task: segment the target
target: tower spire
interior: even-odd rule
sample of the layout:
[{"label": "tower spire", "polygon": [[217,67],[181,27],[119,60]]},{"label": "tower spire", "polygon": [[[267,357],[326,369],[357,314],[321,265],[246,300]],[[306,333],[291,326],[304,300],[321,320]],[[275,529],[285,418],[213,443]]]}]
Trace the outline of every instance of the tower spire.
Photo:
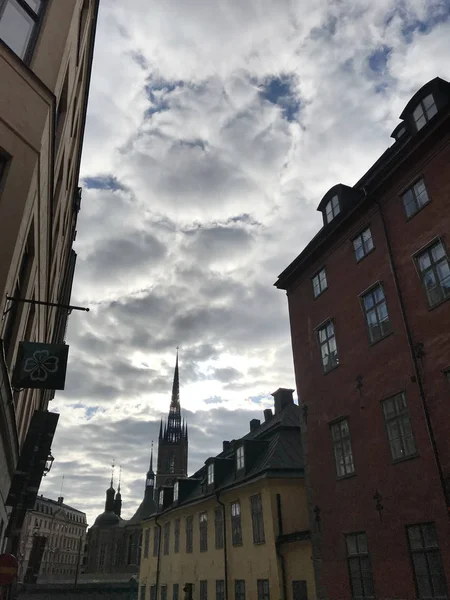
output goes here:
[{"label": "tower spire", "polygon": [[151,443],[151,453],[150,460],[149,473],[153,473],[153,440]]},{"label": "tower spire", "polygon": [[174,407],[179,406],[179,377],[178,358],[178,354],[179,348],[177,345],[176,361],[174,375],[172,391],[171,408]]}]

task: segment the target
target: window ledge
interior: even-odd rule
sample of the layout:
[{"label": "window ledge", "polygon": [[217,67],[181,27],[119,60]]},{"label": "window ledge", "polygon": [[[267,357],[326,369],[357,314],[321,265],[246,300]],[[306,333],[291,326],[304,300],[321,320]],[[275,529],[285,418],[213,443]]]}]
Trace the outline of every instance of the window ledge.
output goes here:
[{"label": "window ledge", "polygon": [[343,480],[349,479],[354,477],[356,476],[356,472],[354,472],[349,474],[341,476],[337,476],[337,478],[336,478],[338,481]]},{"label": "window ledge", "polygon": [[258,546],[263,545],[266,543],[265,540],[261,540],[263,541],[259,541],[255,542],[254,540],[253,544]]},{"label": "window ledge", "polygon": [[356,260],[356,264],[358,264],[362,262],[365,258],[375,251],[376,247],[374,245],[373,248],[363,255],[361,258],[357,259]]},{"label": "window ledge", "polygon": [[391,330],[390,332],[386,334],[374,341],[373,342],[369,340],[369,346],[372,347],[384,340],[390,336],[394,334],[394,330]]},{"label": "window ledge", "polygon": [[444,298],[432,306],[429,306],[429,311],[432,311],[440,306],[444,303],[450,300],[450,295],[449,295],[445,298]]},{"label": "window ledge", "polygon": [[314,300],[316,300],[322,296],[329,288],[328,284],[327,287],[323,290],[317,295],[315,296],[313,292]]},{"label": "window ledge", "polygon": [[431,203],[431,199],[429,199],[426,203],[419,207],[413,214],[408,217],[407,215],[406,217],[406,222],[408,222],[412,219],[426,207]]},{"label": "window ledge", "polygon": [[417,451],[416,453],[403,457],[395,459],[392,459],[392,464],[395,464],[402,463],[409,460],[415,459],[420,457],[420,455]]},{"label": "window ledge", "polygon": [[328,375],[328,374],[333,372],[334,371],[339,367],[341,363],[338,363],[337,365],[331,368],[326,371],[323,372],[324,375]]}]

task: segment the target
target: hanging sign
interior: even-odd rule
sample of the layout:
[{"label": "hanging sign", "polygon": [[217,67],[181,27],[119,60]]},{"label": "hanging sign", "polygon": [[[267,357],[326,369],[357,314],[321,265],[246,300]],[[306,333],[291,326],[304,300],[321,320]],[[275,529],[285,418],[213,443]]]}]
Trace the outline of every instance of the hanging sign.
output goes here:
[{"label": "hanging sign", "polygon": [[69,346],[65,344],[48,344],[23,341],[19,343],[17,359],[12,378],[12,386],[15,388],[35,388],[55,390],[64,390]]}]

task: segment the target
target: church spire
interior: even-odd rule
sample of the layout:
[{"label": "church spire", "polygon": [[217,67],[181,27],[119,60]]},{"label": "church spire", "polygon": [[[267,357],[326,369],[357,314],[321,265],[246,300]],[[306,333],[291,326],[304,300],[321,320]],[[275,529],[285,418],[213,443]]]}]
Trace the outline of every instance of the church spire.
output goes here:
[{"label": "church spire", "polygon": [[119,476],[118,487],[117,492],[115,496],[114,503],[114,511],[116,515],[120,517],[121,516],[122,502],[121,494],[120,490],[121,484],[121,474],[122,468],[120,465]]},{"label": "church spire", "polygon": [[154,493],[155,475],[153,469],[153,442],[152,440],[151,447],[150,464],[146,479],[145,496],[150,495],[153,497]]},{"label": "church spire", "polygon": [[172,391],[171,408],[174,407],[179,406],[179,379],[178,356],[178,348],[177,346],[176,362],[174,374],[173,384]]},{"label": "church spire", "polygon": [[179,394],[179,378],[178,355],[178,348],[177,346],[176,362],[175,366],[172,390],[172,395],[167,423],[164,428],[163,439],[170,443],[177,443],[182,436],[181,416],[181,412]]}]

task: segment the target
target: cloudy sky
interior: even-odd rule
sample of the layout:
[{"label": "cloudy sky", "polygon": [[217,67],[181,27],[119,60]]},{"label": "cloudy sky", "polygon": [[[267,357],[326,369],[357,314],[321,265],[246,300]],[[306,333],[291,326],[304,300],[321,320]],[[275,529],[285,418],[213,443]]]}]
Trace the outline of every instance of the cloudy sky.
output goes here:
[{"label": "cloudy sky", "polygon": [[102,509],[113,457],[122,467],[123,516],[131,517],[142,496],[151,440],[157,441],[158,419],[168,411],[176,349],[180,345],[181,404],[190,426],[189,472],[201,466],[206,458],[220,451],[222,441],[246,434],[248,422],[272,404],[270,393],[279,387],[294,387],[286,295],[272,286],[276,278],[321,226],[316,207],[324,193],[337,182],[353,185],[391,143],[390,135],[406,102],[418,88],[436,75],[450,80],[450,0],[284,0],[101,0],[81,181],[83,196],[76,245],[78,260],[72,302],[90,307],[92,312],[72,314],[69,331],[70,356],[66,391],[57,394],[51,408],[62,413],[53,447],[56,460],[51,474],[44,480],[41,492],[57,497],[63,473],[65,501],[87,512],[90,524]]}]

